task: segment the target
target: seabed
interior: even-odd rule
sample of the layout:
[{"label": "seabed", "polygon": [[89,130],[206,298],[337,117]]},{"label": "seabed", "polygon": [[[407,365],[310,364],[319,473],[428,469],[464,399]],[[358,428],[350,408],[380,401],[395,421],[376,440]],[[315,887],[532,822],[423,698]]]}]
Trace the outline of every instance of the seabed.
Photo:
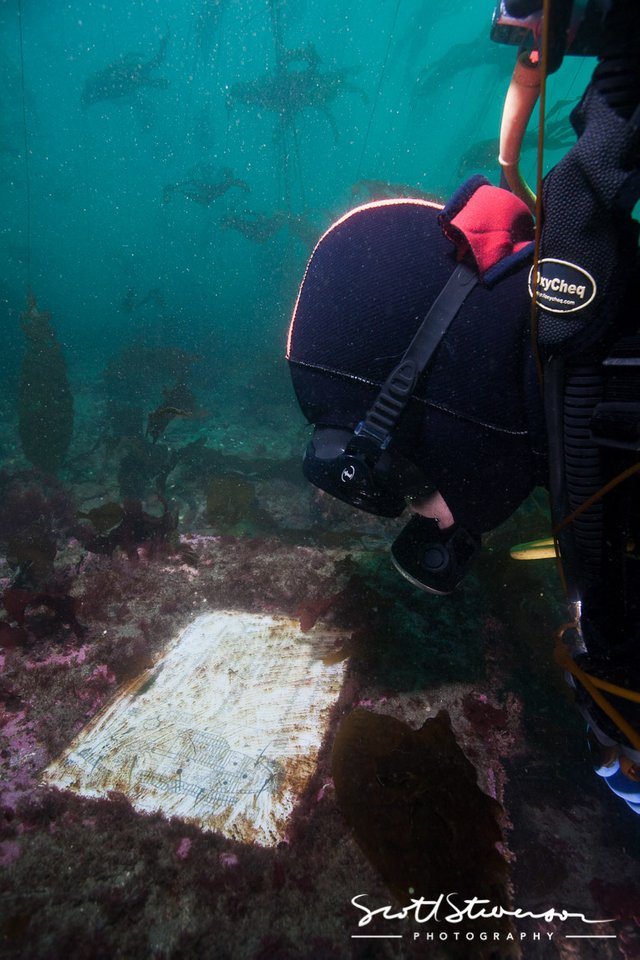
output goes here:
[{"label": "seabed", "polygon": [[[241,960],[340,958],[488,957],[497,945],[479,920],[455,930],[474,934],[473,946],[449,926],[374,918],[364,929],[353,898],[364,894],[369,907],[399,904],[358,837],[358,809],[347,818],[337,796],[331,755],[336,734],[355,708],[403,722],[414,731],[446,709],[458,744],[474,768],[480,789],[499,804],[508,901],[524,911],[564,910],[614,922],[584,929],[584,923],[526,917],[500,933],[500,957],[616,959],[639,956],[634,909],[637,846],[634,816],[610,801],[581,754],[583,730],[551,658],[551,636],[559,610],[545,598],[553,572],[508,561],[508,546],[538,522],[535,504],[491,539],[477,569],[457,594],[445,600],[415,592],[391,567],[382,534],[366,517],[359,535],[347,510],[323,503],[314,534],[185,533],[166,555],[87,555],[71,541],[62,560],[79,572],[73,586],[83,633],[59,625],[46,632],[34,611],[32,626],[41,636],[2,653],[3,810],[0,895],[2,958],[110,957],[207,958]],[[445,758],[435,758],[406,789],[420,801],[446,774]],[[278,479],[262,504],[284,515],[292,486]],[[311,542],[326,519],[330,510],[344,545],[325,546]],[[423,856],[445,858],[456,829],[443,810],[442,842]],[[374,797],[362,790],[362,822]],[[598,934],[601,939],[567,939],[568,933]]]}]

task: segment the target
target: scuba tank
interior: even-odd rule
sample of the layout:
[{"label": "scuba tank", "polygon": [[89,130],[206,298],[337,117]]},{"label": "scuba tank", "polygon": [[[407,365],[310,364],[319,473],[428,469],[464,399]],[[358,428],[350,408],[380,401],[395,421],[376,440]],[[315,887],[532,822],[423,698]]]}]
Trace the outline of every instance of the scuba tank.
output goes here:
[{"label": "scuba tank", "polygon": [[[640,333],[636,297],[640,288],[639,225],[631,215],[640,195],[640,10],[637,4],[614,0],[575,5],[569,0],[551,0],[546,72],[556,70],[565,52],[599,56],[590,85],[570,118],[579,140],[543,181],[539,243],[529,282],[536,309],[536,335],[549,440],[549,485],[554,529],[578,638],[574,660],[565,652],[558,661],[571,674],[578,705],[588,721],[593,741],[615,758],[613,763],[593,762],[612,790],[640,812],[634,777],[640,773],[640,645]],[[542,11],[536,0],[501,0],[494,15],[492,36],[496,41],[538,45],[543,34]]]}]

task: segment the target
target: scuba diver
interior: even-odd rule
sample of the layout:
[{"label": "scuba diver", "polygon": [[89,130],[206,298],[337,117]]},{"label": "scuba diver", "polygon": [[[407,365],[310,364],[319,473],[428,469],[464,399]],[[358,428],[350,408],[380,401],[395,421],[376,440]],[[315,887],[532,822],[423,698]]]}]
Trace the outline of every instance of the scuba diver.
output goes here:
[{"label": "scuba diver", "polygon": [[[508,518],[538,484],[549,489],[555,548],[572,620],[558,632],[557,659],[575,689],[577,705],[587,720],[594,767],[614,793],[640,814],[640,333],[634,294],[639,289],[638,226],[631,213],[640,195],[640,6],[624,0],[592,0],[574,7],[568,0],[500,0],[493,19],[492,39],[521,46],[500,137],[501,187],[477,175],[461,186],[445,207],[419,197],[389,198],[355,207],[331,226],[319,240],[304,273],[289,330],[286,354],[298,403],[314,431],[304,456],[303,471],[309,482],[353,506],[381,516],[398,517],[408,505],[412,516],[391,547],[392,562],[415,586],[436,593],[449,594],[463,578],[484,534]],[[578,140],[532,195],[518,171],[519,145],[545,76],[558,68],[566,52],[599,57],[590,83],[571,118]]]}]

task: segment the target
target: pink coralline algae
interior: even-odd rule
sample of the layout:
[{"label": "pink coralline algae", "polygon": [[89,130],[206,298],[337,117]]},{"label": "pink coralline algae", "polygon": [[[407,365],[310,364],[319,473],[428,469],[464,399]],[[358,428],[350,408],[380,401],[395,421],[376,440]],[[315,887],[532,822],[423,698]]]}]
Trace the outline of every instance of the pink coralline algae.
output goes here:
[{"label": "pink coralline algae", "polygon": [[192,844],[192,840],[187,837],[183,837],[180,842],[176,850],[176,856],[181,860],[186,860],[188,856],[191,849]]},{"label": "pink coralline algae", "polygon": [[222,866],[227,867],[233,867],[238,866],[239,860],[236,854],[227,852],[224,852],[219,855],[219,861]]},{"label": "pink coralline algae", "polygon": [[470,691],[463,697],[461,705],[464,717],[470,725],[475,737],[490,743],[497,756],[507,757],[512,753],[521,736],[520,723],[522,708],[516,696],[509,692],[502,704],[493,697],[477,691]]},{"label": "pink coralline algae", "polygon": [[[305,616],[306,628],[316,613],[323,629],[334,626],[351,634],[354,654],[333,715],[333,727],[358,704],[403,721],[415,732],[443,705],[449,709],[461,749],[477,769],[481,788],[504,805],[506,769],[522,770],[533,750],[520,724],[525,695],[510,692],[503,656],[506,625],[488,620],[482,638],[489,649],[480,688],[463,652],[458,661],[465,681],[444,683],[433,665],[433,648],[457,657],[461,625],[476,621],[477,593],[461,594],[442,615],[432,598],[411,595],[394,581],[392,595],[382,574],[358,578],[359,562],[342,552],[264,539],[191,535],[183,540],[198,563],[187,564],[179,552],[128,559],[125,552],[68,556],[69,584],[59,591],[77,601],[77,615],[86,631],[81,637],[52,610],[26,607],[26,637],[7,637],[14,645],[0,646],[0,835],[3,905],[8,904],[12,957],[151,957],[162,946],[163,956],[197,960],[208,954],[252,960],[331,958],[349,960],[370,955],[371,944],[349,938],[354,922],[351,896],[364,889],[376,904],[388,903],[390,893],[357,845],[336,805],[330,766],[333,737],[328,735],[316,768],[288,824],[286,839],[274,849],[243,844],[159,814],[138,814],[121,794],[94,799],[39,786],[40,773],[110,697],[117,683],[125,683],[153,664],[163,647],[199,614],[222,609]],[[618,907],[616,927],[618,960],[640,960],[632,928],[639,913],[631,882],[620,881],[622,892],[607,881],[625,875],[609,844],[601,849],[601,881],[592,898],[611,896]],[[370,778],[376,787],[408,792],[414,805],[422,803],[439,780],[441,763],[399,778],[392,757]],[[502,853],[511,870],[510,849],[521,859],[524,893],[545,873],[537,859],[526,859],[527,831],[514,828]],[[571,896],[587,914],[590,899],[582,866],[586,831],[581,830],[567,853],[568,869],[576,876]],[[568,824],[566,795],[561,793],[540,817]],[[401,948],[407,960],[425,957],[425,939],[413,945],[407,937]],[[403,687],[389,675],[398,663],[411,665]],[[354,803],[356,819],[370,802],[364,792]],[[438,810],[447,823],[451,812],[445,795]],[[556,886],[545,885],[544,895],[561,900]],[[12,632],[17,621],[3,613],[0,619]],[[536,943],[524,960],[542,959]],[[33,628],[41,621],[49,629],[37,636]],[[417,642],[404,635],[414,622]],[[540,788],[534,775],[530,789],[531,799]],[[559,956],[553,942],[543,956]],[[557,769],[554,757],[542,769]]]},{"label": "pink coralline algae", "polygon": [[322,801],[327,793],[331,794],[334,789],[334,785],[332,780],[328,780],[327,782],[323,783],[319,790],[317,791],[316,796],[316,802],[318,803]]},{"label": "pink coralline algae", "polygon": [[32,788],[34,775],[46,761],[46,753],[34,732],[35,723],[29,720],[27,710],[9,711],[0,702],[0,743],[5,744],[1,754],[6,758],[2,765],[2,775],[0,779],[0,812],[11,815],[15,813],[19,800]]},{"label": "pink coralline algae", "polygon": [[69,666],[73,664],[80,664],[85,661],[88,648],[86,644],[77,649],[74,649],[67,653],[55,652],[45,659],[39,660],[27,660],[24,665],[26,670],[36,670],[50,665],[61,666]]}]

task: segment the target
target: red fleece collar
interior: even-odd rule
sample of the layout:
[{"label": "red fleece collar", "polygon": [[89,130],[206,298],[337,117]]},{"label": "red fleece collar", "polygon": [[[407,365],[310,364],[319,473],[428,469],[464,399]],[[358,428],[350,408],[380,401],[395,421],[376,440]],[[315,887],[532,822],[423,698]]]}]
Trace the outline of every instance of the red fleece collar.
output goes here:
[{"label": "red fleece collar", "polygon": [[445,210],[440,218],[441,226],[446,237],[454,243],[459,262],[470,252],[481,277],[498,262],[520,251],[534,239],[534,221],[526,204],[509,191],[486,183],[479,186],[457,210]]}]

